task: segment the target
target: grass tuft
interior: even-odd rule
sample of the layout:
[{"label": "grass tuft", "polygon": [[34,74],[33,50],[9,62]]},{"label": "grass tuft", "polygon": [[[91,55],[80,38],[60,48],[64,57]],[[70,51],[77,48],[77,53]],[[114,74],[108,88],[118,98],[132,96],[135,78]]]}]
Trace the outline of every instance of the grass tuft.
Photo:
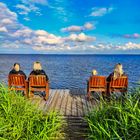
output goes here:
[{"label": "grass tuft", "polygon": [[14,92],[9,92],[5,86],[1,85],[0,86],[0,139],[5,140],[43,140],[60,139],[65,136],[64,135],[62,128],[64,127],[62,127],[64,123],[61,117],[55,112],[50,112],[45,115],[44,115],[42,111],[37,108],[37,106],[33,105],[30,101],[26,99],[21,95]]},{"label": "grass tuft", "polygon": [[101,100],[99,105],[98,107],[93,109],[87,116],[86,119],[88,123],[89,127],[88,135],[88,139],[108,140],[130,140],[128,139],[134,140],[138,140],[140,137],[140,89],[138,88],[136,88],[132,93],[124,97],[123,96],[123,100],[115,100],[113,99],[109,102],[102,100]]}]

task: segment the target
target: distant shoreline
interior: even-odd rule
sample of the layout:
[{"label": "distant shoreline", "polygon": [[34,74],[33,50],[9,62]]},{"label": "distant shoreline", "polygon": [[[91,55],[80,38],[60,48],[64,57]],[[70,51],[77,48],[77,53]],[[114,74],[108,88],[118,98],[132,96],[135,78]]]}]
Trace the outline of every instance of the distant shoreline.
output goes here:
[{"label": "distant shoreline", "polygon": [[135,56],[139,56],[140,54],[80,54],[76,53],[78,54],[74,53],[68,54],[70,53],[66,54],[62,53],[63,54],[56,54],[52,53],[52,54],[51,53],[43,54],[38,54],[40,53],[35,54],[35,53],[32,54],[28,53],[30,54],[24,53],[26,54],[11,53],[0,53],[0,55],[56,55],[60,56],[58,55],[65,55],[63,56],[70,55],[75,55],[88,56],[86,55],[91,56],[89,55],[94,56],[92,55],[99,56],[103,55],[106,56],[114,56],[112,55],[117,56],[121,55],[126,56],[131,56],[129,55]]}]

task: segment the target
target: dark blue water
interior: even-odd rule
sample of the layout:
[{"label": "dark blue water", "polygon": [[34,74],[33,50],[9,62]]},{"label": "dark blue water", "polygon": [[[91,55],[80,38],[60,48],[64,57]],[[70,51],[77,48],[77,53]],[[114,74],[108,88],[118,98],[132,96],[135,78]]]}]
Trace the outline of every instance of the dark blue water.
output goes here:
[{"label": "dark blue water", "polygon": [[99,75],[103,75],[108,76],[113,70],[115,64],[119,62],[123,64],[124,70],[128,75],[129,77],[129,86],[133,86],[133,82],[136,82],[140,80],[140,64],[139,66],[140,60],[140,55],[34,55],[11,55],[7,54],[9,55],[0,55],[0,81],[7,81],[7,76],[14,63],[17,62],[21,64],[21,67],[24,72],[28,75],[32,69],[32,65],[34,61],[40,61],[42,64],[43,68],[46,72],[50,80],[51,88],[86,88],[86,81],[89,77],[93,68],[97,70]]}]

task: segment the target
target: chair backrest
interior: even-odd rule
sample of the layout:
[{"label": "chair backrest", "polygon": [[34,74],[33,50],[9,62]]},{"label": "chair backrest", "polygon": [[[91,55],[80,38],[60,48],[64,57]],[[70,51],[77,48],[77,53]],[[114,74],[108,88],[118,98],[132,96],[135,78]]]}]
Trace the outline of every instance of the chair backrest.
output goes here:
[{"label": "chair backrest", "polygon": [[99,88],[107,86],[106,85],[106,77],[104,76],[92,76],[91,78],[90,76],[89,82],[89,86],[92,87],[98,87],[96,88],[100,87]]},{"label": "chair backrest", "polygon": [[115,88],[127,88],[128,86],[128,77],[127,76],[124,76],[120,77],[115,80],[114,80],[112,76],[110,83],[110,87]]},{"label": "chair backrest", "polygon": [[11,73],[8,77],[8,85],[11,86],[25,86],[26,81],[24,80],[26,80],[24,75],[12,74]]},{"label": "chair backrest", "polygon": [[29,78],[29,86],[42,87],[46,86],[46,76],[44,75],[30,75]]}]

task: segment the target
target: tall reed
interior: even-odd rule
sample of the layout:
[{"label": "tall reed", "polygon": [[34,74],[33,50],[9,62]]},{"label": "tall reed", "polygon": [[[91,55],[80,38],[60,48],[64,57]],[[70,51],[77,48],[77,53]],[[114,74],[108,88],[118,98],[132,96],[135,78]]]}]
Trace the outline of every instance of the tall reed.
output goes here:
[{"label": "tall reed", "polygon": [[5,140],[53,140],[57,139],[61,140],[64,135],[63,136],[62,128],[63,122],[61,117],[55,112],[50,112],[45,115],[34,105],[28,100],[26,99],[21,95],[14,92],[9,92],[5,86],[1,85],[0,88],[0,139]]},{"label": "tall reed", "polygon": [[140,90],[139,88],[132,91],[134,92],[126,96],[122,103],[122,100],[115,100],[113,99],[109,102],[107,102],[103,100],[100,101],[100,104],[98,108],[94,108],[91,112],[86,118],[87,121],[89,126],[88,139],[95,140],[139,140],[140,138]]}]

